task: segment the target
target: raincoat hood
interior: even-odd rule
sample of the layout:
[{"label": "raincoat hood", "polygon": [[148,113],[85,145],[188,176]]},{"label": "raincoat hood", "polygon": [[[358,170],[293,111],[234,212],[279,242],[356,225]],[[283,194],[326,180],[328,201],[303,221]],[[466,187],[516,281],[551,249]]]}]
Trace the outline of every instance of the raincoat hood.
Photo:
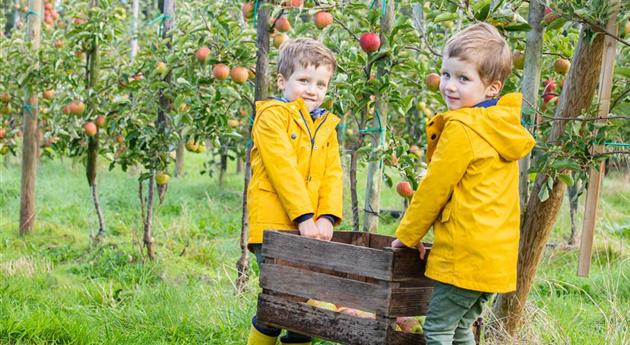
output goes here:
[{"label": "raincoat hood", "polygon": [[504,160],[511,161],[515,161],[520,159],[529,153],[535,144],[535,141],[531,134],[521,125],[521,111],[522,95],[519,93],[509,93],[500,98],[495,106],[487,108],[468,108],[449,111],[442,114],[443,122],[454,121],[461,122],[475,132],[493,147]]}]

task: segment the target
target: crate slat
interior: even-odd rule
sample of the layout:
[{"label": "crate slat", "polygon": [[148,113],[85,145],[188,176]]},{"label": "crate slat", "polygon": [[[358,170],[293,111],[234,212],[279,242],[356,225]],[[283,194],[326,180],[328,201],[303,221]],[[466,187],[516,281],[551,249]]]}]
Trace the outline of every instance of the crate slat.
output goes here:
[{"label": "crate slat", "polygon": [[432,293],[432,287],[414,287],[412,288],[399,288],[393,289],[389,305],[388,315],[397,316],[410,316],[427,315],[429,304]]},{"label": "crate slat", "polygon": [[394,331],[389,334],[387,345],[425,345],[426,343],[424,336],[422,334],[408,333]]},{"label": "crate slat", "polygon": [[340,272],[354,274],[367,277],[390,281],[392,277],[393,252],[374,249],[335,242],[322,241],[276,231],[264,231],[262,254],[265,257],[280,259],[305,264],[310,264]]},{"label": "crate slat", "polygon": [[259,294],[257,320],[261,323],[279,328],[287,328],[300,333],[350,345],[385,345],[386,330],[387,326],[383,321],[360,318],[310,306],[303,303],[293,302],[266,294]]},{"label": "crate slat", "polygon": [[347,307],[383,314],[388,313],[388,290],[379,284],[372,284],[322,273],[318,273],[305,269],[269,263],[265,263],[261,268],[260,279],[260,286],[265,289],[306,298],[311,298],[336,304],[340,303]]}]

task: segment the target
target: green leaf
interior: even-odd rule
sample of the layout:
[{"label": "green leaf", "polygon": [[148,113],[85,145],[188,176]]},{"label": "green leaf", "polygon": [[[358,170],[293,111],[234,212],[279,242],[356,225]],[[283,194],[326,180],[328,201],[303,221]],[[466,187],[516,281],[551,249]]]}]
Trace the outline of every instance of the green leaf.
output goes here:
[{"label": "green leaf", "polygon": [[517,23],[515,24],[511,24],[504,27],[503,29],[506,31],[514,32],[519,31],[527,31],[531,30],[531,26],[527,23]]},{"label": "green leaf", "polygon": [[550,30],[554,30],[559,28],[563,26],[564,25],[566,21],[564,18],[560,17],[555,19],[552,22],[546,26],[546,29]]},{"label": "green leaf", "polygon": [[630,78],[630,67],[615,67],[615,74],[628,78]]},{"label": "green leaf", "polygon": [[482,21],[483,21],[487,18],[490,11],[491,4],[492,0],[481,0],[479,1],[473,5],[474,16],[477,20]]},{"label": "green leaf", "polygon": [[574,180],[572,176],[569,174],[561,174],[557,177],[568,186],[572,186],[574,184]]},{"label": "green leaf", "polygon": [[458,17],[459,17],[457,13],[441,13],[434,18],[434,23],[436,23],[453,20],[458,19]]},{"label": "green leaf", "polygon": [[546,185],[543,185],[540,190],[538,194],[538,197],[541,202],[542,202],[546,201],[549,197],[549,190]]}]

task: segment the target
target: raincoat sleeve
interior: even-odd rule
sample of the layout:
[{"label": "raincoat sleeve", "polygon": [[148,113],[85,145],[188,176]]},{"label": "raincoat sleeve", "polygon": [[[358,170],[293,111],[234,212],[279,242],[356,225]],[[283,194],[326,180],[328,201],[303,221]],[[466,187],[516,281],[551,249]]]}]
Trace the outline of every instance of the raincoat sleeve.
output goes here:
[{"label": "raincoat sleeve", "polygon": [[299,172],[296,153],[293,148],[286,133],[286,118],[281,107],[272,107],[258,114],[252,130],[252,138],[259,152],[269,180],[277,194],[282,205],[289,218],[293,220],[302,215],[314,212],[306,187],[304,179]]},{"label": "raincoat sleeve", "polygon": [[449,121],[445,126],[425,175],[413,197],[411,202],[401,222],[396,231],[396,237],[404,244],[409,247],[415,247],[426,234],[450,198],[454,188],[464,175],[467,168],[473,157],[472,147],[464,125],[456,121]]},{"label": "raincoat sleeve", "polygon": [[340,224],[342,219],[342,193],[343,187],[342,168],[340,159],[339,148],[336,132],[334,130],[329,139],[329,145],[326,146],[327,151],[325,173],[319,189],[318,212],[319,215],[333,215],[336,219],[335,225]]}]

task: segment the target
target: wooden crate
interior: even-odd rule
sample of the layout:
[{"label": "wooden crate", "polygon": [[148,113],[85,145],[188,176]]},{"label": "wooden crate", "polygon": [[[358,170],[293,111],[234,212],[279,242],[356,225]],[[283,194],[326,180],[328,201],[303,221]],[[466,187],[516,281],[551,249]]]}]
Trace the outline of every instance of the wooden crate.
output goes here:
[{"label": "wooden crate", "polygon": [[[319,338],[351,345],[406,344],[425,344],[422,334],[405,333],[394,330],[396,316],[413,316],[426,315],[432,291],[432,281],[424,276],[425,262],[419,260],[417,251],[405,248],[395,249],[389,247],[393,237],[361,232],[335,232],[331,242],[321,241],[301,237],[295,232],[265,231],[262,249],[263,262],[260,273],[260,285],[263,290],[258,299],[257,319],[260,323],[279,328],[288,329]],[[366,319],[319,308],[306,304],[307,299],[315,299],[375,313],[377,319]]]}]

